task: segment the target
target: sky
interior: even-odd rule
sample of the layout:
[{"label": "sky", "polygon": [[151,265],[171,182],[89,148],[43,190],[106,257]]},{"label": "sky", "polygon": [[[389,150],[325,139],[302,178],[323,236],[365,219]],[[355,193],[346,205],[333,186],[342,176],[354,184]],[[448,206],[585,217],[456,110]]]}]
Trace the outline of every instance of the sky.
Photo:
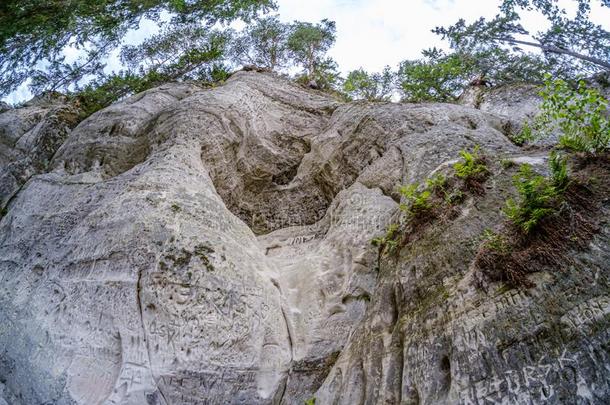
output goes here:
[{"label": "sky", "polygon": [[318,21],[325,17],[337,23],[337,42],[329,53],[338,63],[342,72],[346,72],[362,67],[370,71],[380,71],[386,65],[394,66],[406,59],[414,59],[421,56],[421,50],[435,46],[442,47],[447,46],[439,37],[430,31],[437,26],[449,26],[461,18],[472,21],[482,16],[492,17],[497,13],[499,0],[362,0],[309,0],[305,1],[287,0],[278,0],[280,19],[287,22],[293,20]]},{"label": "sky", "polygon": [[[502,0],[276,0],[279,7],[277,12],[283,22],[290,22],[295,20],[316,22],[324,18],[336,21],[337,30],[337,42],[328,54],[338,62],[342,74],[361,67],[369,71],[381,71],[386,64],[395,69],[402,60],[419,58],[423,49],[433,47],[446,48],[447,44],[430,31],[435,27],[451,25],[462,17],[469,23],[480,17],[494,17]],[[128,33],[124,42],[135,45],[157,31],[156,24],[150,21],[143,21],[139,29]],[[546,22],[542,16],[532,13],[523,16],[524,26],[532,32],[545,28]],[[610,28],[610,9],[597,6],[592,10],[591,19],[595,22]],[[23,85],[17,90],[3,100],[13,103],[28,100],[31,96],[27,86]],[[121,68],[117,52],[110,57],[106,69],[107,73]],[[73,49],[66,49],[67,61],[74,61],[80,55]],[[574,2],[569,0],[560,0],[568,10]]]}]

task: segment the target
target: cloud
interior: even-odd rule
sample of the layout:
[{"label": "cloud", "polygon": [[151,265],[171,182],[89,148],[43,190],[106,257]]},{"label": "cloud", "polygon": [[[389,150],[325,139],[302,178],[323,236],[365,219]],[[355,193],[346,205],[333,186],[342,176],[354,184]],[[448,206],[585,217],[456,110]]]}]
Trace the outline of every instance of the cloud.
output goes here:
[{"label": "cloud", "polygon": [[337,41],[330,53],[337,61],[343,73],[363,66],[367,70],[380,71],[385,65],[396,66],[404,59],[414,59],[421,56],[421,50],[433,46],[446,47],[439,37],[430,31],[437,26],[449,25],[461,18],[473,20],[481,16],[492,17],[497,11],[499,0],[476,2],[468,0],[378,0],[374,1],[354,0],[310,0],[306,2],[290,0],[279,0],[279,13],[282,20],[291,21],[296,19],[314,21],[327,18],[337,22]]}]

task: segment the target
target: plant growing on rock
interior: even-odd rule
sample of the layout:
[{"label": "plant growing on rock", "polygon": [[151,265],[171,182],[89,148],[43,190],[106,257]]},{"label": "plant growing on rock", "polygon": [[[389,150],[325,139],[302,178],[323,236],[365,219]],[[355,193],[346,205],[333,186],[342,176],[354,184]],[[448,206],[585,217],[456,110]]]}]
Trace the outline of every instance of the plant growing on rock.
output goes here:
[{"label": "plant growing on rock", "polygon": [[555,151],[552,151],[549,157],[549,167],[551,182],[553,186],[559,193],[563,193],[566,189],[569,183],[569,176],[568,171],[567,158],[560,154]]},{"label": "plant growing on rock", "polygon": [[[522,165],[514,179],[519,193],[517,201],[512,200],[504,210],[509,220],[495,232],[484,231],[483,240],[475,257],[474,266],[489,280],[507,282],[509,287],[533,287],[534,283],[526,275],[545,269],[553,271],[575,261],[574,251],[588,248],[591,239],[595,233],[599,232],[604,217],[601,213],[610,190],[608,160],[602,157],[582,166],[577,167],[574,172],[568,173],[566,158],[556,153],[552,153],[549,160],[549,175],[543,176],[535,173],[530,165]],[[483,279],[479,279],[480,286],[484,286]]]},{"label": "plant growing on rock", "polygon": [[427,188],[435,192],[438,191],[443,191],[447,183],[447,180],[445,176],[440,173],[428,178],[425,183]]},{"label": "plant growing on rock", "polygon": [[477,144],[471,152],[465,150],[461,150],[460,153],[461,160],[453,165],[454,170],[457,177],[465,181],[467,187],[472,190],[476,191],[480,193],[482,190],[481,184],[485,179],[489,173],[485,159],[480,153],[480,148]]},{"label": "plant growing on rock", "polygon": [[505,236],[499,233],[494,232],[488,229],[485,229],[482,236],[484,246],[489,249],[497,253],[502,254],[506,254],[510,252],[511,248]]},{"label": "plant growing on rock", "polygon": [[381,237],[374,238],[371,242],[373,245],[378,247],[382,252],[386,248],[391,252],[396,248],[397,244],[397,238],[398,234],[399,226],[398,224],[390,224],[387,229],[385,236]]},{"label": "plant growing on rock", "polygon": [[568,184],[567,159],[553,152],[549,160],[550,177],[546,177],[535,173],[530,164],[523,164],[520,168],[518,173],[514,177],[514,182],[519,194],[519,200],[510,199],[506,202],[506,206],[504,212],[511,222],[518,227],[525,233],[529,233],[542,219],[555,211],[560,200],[561,195]]},{"label": "plant growing on rock", "polygon": [[523,145],[536,139],[534,135],[532,127],[529,122],[525,121],[521,130],[517,135],[511,138],[514,143],[519,146],[523,146]]},{"label": "plant growing on rock", "polygon": [[428,212],[434,207],[431,202],[432,192],[426,187],[422,188],[419,184],[409,184],[411,185],[402,186],[399,191],[406,201],[400,204],[400,210],[412,216]]},{"label": "plant growing on rock", "polygon": [[541,93],[543,100],[539,114],[535,120],[535,128],[544,136],[559,131],[559,145],[568,150],[585,153],[591,155],[596,155],[606,151],[610,148],[610,121],[606,114],[608,102],[596,89],[588,88],[584,81],[580,81],[575,89],[563,80],[553,80],[547,75],[544,88]]}]

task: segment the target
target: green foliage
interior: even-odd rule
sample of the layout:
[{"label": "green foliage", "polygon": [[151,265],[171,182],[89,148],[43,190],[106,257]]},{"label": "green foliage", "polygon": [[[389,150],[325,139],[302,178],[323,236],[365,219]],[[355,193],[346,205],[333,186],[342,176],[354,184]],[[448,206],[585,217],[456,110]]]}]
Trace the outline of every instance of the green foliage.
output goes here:
[{"label": "green foliage", "polygon": [[194,80],[210,80],[212,65],[218,65],[224,56],[230,37],[230,33],[209,29],[196,24],[168,27],[159,33],[148,38],[141,44],[137,46],[125,46],[121,54],[121,59],[131,72],[136,73],[141,76],[157,76],[160,80],[169,81],[189,79]]},{"label": "green foliage", "polygon": [[309,399],[305,401],[304,405],[315,405],[316,400],[315,396],[314,398]]},{"label": "green foliage", "polygon": [[[97,111],[130,95],[144,91],[169,81],[178,79],[169,74],[153,70],[145,74],[139,74],[128,71],[124,71],[114,74],[103,76],[102,78],[92,81],[79,91],[72,94],[71,96],[76,102],[80,109],[81,118],[85,118]],[[200,72],[199,79],[204,82],[211,83],[226,80],[229,74],[227,70],[221,65],[216,64],[209,67],[205,73]]]},{"label": "green foliage", "polygon": [[482,236],[484,245],[489,249],[497,253],[503,255],[511,252],[511,246],[510,244],[503,235],[494,232],[488,229],[485,229]]},{"label": "green foliage", "polygon": [[296,76],[296,81],[304,85],[331,92],[336,92],[341,80],[337,63],[331,58],[327,58],[318,62],[312,75],[305,73]]},{"label": "green foliage", "polygon": [[269,16],[256,19],[254,23],[246,27],[234,40],[231,47],[231,56],[234,62],[244,65],[248,64],[266,68],[272,70],[277,70],[287,66],[289,62],[288,47],[287,41],[290,34],[291,25],[280,22],[278,16]]},{"label": "green foliage", "polygon": [[524,145],[524,144],[532,141],[536,139],[535,138],[532,127],[529,122],[525,121],[523,125],[523,127],[518,135],[512,139],[515,144],[520,146]]},{"label": "green foliage", "polygon": [[122,73],[110,75],[100,80],[99,79],[91,83],[86,86],[74,96],[80,108],[81,114],[81,118],[84,118],[116,101],[125,96],[137,92],[140,88],[145,88],[144,79],[134,74],[127,72],[120,72]]},{"label": "green foliage", "polygon": [[508,169],[514,167],[516,164],[514,160],[505,158],[500,161],[501,165],[504,169]]},{"label": "green foliage", "polygon": [[412,61],[403,61],[400,65],[397,75],[398,82],[403,101],[414,102],[426,102],[431,101],[446,102],[455,100],[460,94],[472,76],[473,71],[470,59],[458,54],[447,55],[442,51],[435,48],[424,52],[424,59]]},{"label": "green foliage", "polygon": [[368,73],[362,68],[352,71],[348,74],[343,86],[343,91],[352,99],[364,99],[370,101],[389,101],[392,95],[394,89],[395,75],[387,65],[381,73]]},{"label": "green foliage", "polygon": [[557,193],[544,176],[535,175],[530,165],[525,164],[521,166],[519,173],[515,177],[514,183],[518,190],[520,196],[520,200],[516,201],[512,199],[507,200],[504,212],[511,222],[522,229],[525,233],[529,233],[538,223],[542,219],[554,211],[553,207]]},{"label": "green foliage", "polygon": [[454,164],[453,167],[457,177],[466,180],[478,180],[485,176],[488,172],[487,166],[484,159],[480,154],[480,148],[477,144],[471,152],[464,150],[460,151],[459,153],[462,160]]},{"label": "green foliage", "polygon": [[448,205],[455,205],[461,202],[464,198],[464,194],[461,190],[450,185],[448,179],[440,173],[426,179],[425,183],[426,189],[430,191],[437,196],[442,197],[444,203]]},{"label": "green foliage", "polygon": [[447,204],[451,205],[455,205],[463,201],[464,199],[464,194],[461,190],[457,189],[455,189],[448,192],[444,192],[444,202]]},{"label": "green foliage", "polygon": [[340,80],[337,63],[324,55],[335,42],[336,27],[334,21],[324,20],[316,24],[305,22],[295,21],[291,24],[283,24],[276,15],[257,19],[254,24],[247,27],[235,37],[231,44],[229,53],[233,61],[238,64],[250,64],[277,71],[293,66],[301,67],[302,71],[295,79],[300,83],[324,90],[331,90],[336,88]]},{"label": "green foliage", "polygon": [[560,154],[553,150],[550,155],[549,160],[550,179],[553,186],[556,190],[560,193],[564,192],[567,187],[569,183],[569,178],[567,161],[567,157]]},{"label": "green foliage", "polygon": [[[552,73],[554,77],[573,78],[579,73],[592,73],[601,69],[610,69],[610,33],[603,27],[590,21],[590,0],[573,0],[579,6],[576,15],[565,10],[566,3],[561,4],[556,0],[504,0],[500,8],[500,13],[490,20],[482,18],[469,25],[462,19],[452,26],[444,28],[438,27],[433,31],[448,40],[452,49],[457,53],[466,53],[476,57],[479,72],[488,80],[495,84],[519,81],[540,82],[545,72]],[[541,13],[549,22],[547,30],[539,32],[533,37],[521,24],[521,17],[524,11],[535,11]],[[526,52],[521,46],[544,51],[540,53]],[[607,0],[598,2],[607,7],[610,5]]]},{"label": "green foliage", "polygon": [[541,220],[555,211],[563,193],[568,184],[567,161],[564,157],[553,153],[549,161],[550,177],[546,177],[535,173],[529,164],[525,164],[520,167],[519,171],[514,177],[514,183],[520,196],[517,201],[510,199],[506,202],[504,212],[511,222],[518,227],[525,233],[529,233]]},{"label": "green foliage", "polygon": [[374,238],[371,242],[373,245],[378,247],[381,249],[387,248],[391,253],[396,247],[398,242],[396,241],[398,235],[399,227],[397,224],[391,224],[387,228],[385,236],[376,238]]},{"label": "green foliage", "polygon": [[325,75],[324,72],[329,70],[332,63],[324,57],[326,53],[334,43],[336,39],[336,27],[335,22],[324,19],[320,23],[314,24],[306,22],[295,21],[292,25],[290,34],[287,40],[287,47],[294,62],[302,67],[305,76],[314,81]]},{"label": "green foliage", "polygon": [[431,190],[433,192],[445,190],[444,189],[447,183],[447,179],[446,178],[443,174],[438,173],[433,176],[426,179],[425,184],[427,189]]},{"label": "green foliage", "polygon": [[404,202],[400,204],[400,209],[408,214],[412,216],[424,213],[431,210],[433,206],[431,202],[432,192],[427,188],[423,188],[416,184],[402,186],[399,191],[404,198]]},{"label": "green foliage", "polygon": [[164,83],[179,80],[197,80],[205,82],[217,82],[225,80],[229,74],[225,67],[219,63],[223,56],[226,45],[229,39],[226,34],[194,25],[166,29],[146,40],[139,46],[126,46],[120,56],[129,69],[124,71],[100,76],[72,94],[79,104],[82,116],[85,117],[127,96],[141,92]]},{"label": "green foliage", "polygon": [[548,135],[559,130],[559,145],[569,150],[591,154],[601,153],[610,148],[610,121],[606,113],[608,102],[596,89],[588,88],[583,81],[579,82],[576,89],[572,88],[566,81],[558,79],[553,81],[548,75],[545,82],[545,87],[541,93],[543,100],[539,114],[536,118],[536,129],[543,135]]},{"label": "green foliage", "polygon": [[[275,6],[271,0],[82,0],[3,0],[0,4],[0,95],[7,94],[31,77],[37,86],[36,91],[67,89],[76,84],[89,75],[99,78],[103,68],[102,60],[112,51],[120,48],[123,37],[129,29],[137,28],[142,18],[158,20],[162,13],[171,16],[171,27],[195,24],[210,27],[218,21],[230,21],[238,18],[249,19],[260,11]],[[65,63],[62,51],[69,45],[86,51],[86,57],[72,64]]]}]

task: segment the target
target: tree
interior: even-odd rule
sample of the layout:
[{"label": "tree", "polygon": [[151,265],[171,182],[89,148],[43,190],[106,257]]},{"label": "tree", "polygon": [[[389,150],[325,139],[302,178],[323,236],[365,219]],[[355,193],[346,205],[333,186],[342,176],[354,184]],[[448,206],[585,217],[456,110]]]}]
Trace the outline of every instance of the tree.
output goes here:
[{"label": "tree", "polygon": [[412,61],[403,61],[400,65],[397,76],[399,87],[403,101],[416,102],[438,101],[443,102],[454,101],[459,95],[472,77],[474,72],[471,59],[467,56],[455,53],[447,54],[440,50],[435,48],[423,51],[423,59]]},{"label": "tree", "polygon": [[[589,18],[591,7],[591,0],[573,0],[578,7],[575,17],[571,18],[558,0],[504,0],[497,16],[489,21],[482,18],[469,25],[462,20],[447,28],[437,27],[434,32],[449,40],[451,48],[457,52],[474,54],[483,57],[488,54],[495,55],[503,54],[504,59],[509,60],[517,55],[527,56],[528,60],[535,62],[531,72],[528,67],[514,66],[521,76],[526,77],[534,72],[538,77],[548,71],[555,76],[571,79],[582,73],[590,74],[604,70],[610,70],[610,33],[602,27],[591,22]],[[520,13],[524,10],[536,10],[546,17],[551,25],[546,31],[532,34],[522,26]],[[539,56],[524,51],[521,46],[538,48],[543,54]],[[601,6],[610,7],[609,0],[599,0]]]},{"label": "tree", "polygon": [[[100,61],[113,50],[119,47],[123,37],[128,30],[137,27],[142,18],[157,20],[162,13],[170,13],[172,26],[197,22],[209,27],[219,21],[228,21],[238,18],[249,19],[259,11],[275,6],[272,0],[71,0],[67,5],[65,0],[3,0],[0,4],[0,95],[6,95],[30,77],[45,72],[44,78],[46,90],[65,89],[88,75],[99,75],[103,66]],[[63,62],[62,50],[68,46],[74,46],[87,54],[76,64],[69,65]]]},{"label": "tree", "polygon": [[123,48],[121,59],[127,69],[116,73],[99,75],[82,88],[78,87],[72,94],[79,102],[84,117],[96,111],[120,99],[132,94],[138,93],[167,82],[187,79],[212,82],[226,78],[228,73],[222,64],[226,46],[229,41],[228,33],[208,29],[195,24],[188,24],[183,26],[167,27],[158,34],[147,39],[138,46],[127,46]]},{"label": "tree", "polygon": [[348,74],[343,86],[344,91],[351,99],[363,99],[371,101],[389,101],[394,90],[395,74],[389,66],[386,66],[381,73],[369,73],[361,68],[353,71]]},{"label": "tree", "polygon": [[254,23],[246,27],[234,40],[231,46],[231,56],[234,61],[239,64],[249,64],[258,66],[273,70],[277,70],[285,67],[288,63],[288,54],[287,41],[291,25],[280,22],[278,16],[269,16],[256,19]]},{"label": "tree", "polygon": [[306,73],[296,75],[295,80],[300,83],[315,89],[323,90],[332,93],[336,93],[337,96],[344,96],[339,90],[342,85],[342,79],[339,72],[337,62],[328,56],[327,58],[322,59],[316,64],[316,68],[312,76]]},{"label": "tree", "polygon": [[181,79],[192,79],[196,80],[206,76],[210,63],[220,63],[225,55],[227,46],[230,41],[230,31],[223,32],[194,24],[167,27],[158,34],[147,39],[141,44],[137,46],[125,46],[121,53],[121,59],[125,66],[133,71],[137,71],[144,75],[155,72],[170,81]]},{"label": "tree", "polygon": [[[335,22],[325,19],[315,25],[311,23],[295,21],[292,25],[290,34],[287,41],[287,46],[294,62],[302,67],[306,77],[315,81],[316,77],[326,74],[332,63],[324,57],[326,53],[334,43],[336,39],[336,29]],[[323,73],[321,68],[325,68],[327,72]]]}]

